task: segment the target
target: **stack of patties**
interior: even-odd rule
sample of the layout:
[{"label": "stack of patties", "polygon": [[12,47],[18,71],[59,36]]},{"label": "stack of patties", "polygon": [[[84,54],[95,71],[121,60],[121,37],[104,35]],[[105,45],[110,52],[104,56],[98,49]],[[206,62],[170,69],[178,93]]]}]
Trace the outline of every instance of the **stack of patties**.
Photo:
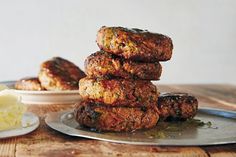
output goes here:
[{"label": "stack of patties", "polygon": [[128,29],[120,27],[103,27],[98,31],[97,38],[97,43],[100,49],[101,50],[89,56],[85,62],[85,71],[88,76],[80,80],[79,91],[83,99],[81,102],[76,105],[75,112],[75,117],[80,125],[95,129],[99,131],[133,131],[139,129],[145,129],[154,127],[159,119],[159,112],[156,105],[158,99],[159,93],[155,85],[151,83],[151,80],[159,80],[162,70],[162,68],[159,61],[166,61],[171,58],[173,46],[170,38],[163,35],[137,29]]}]

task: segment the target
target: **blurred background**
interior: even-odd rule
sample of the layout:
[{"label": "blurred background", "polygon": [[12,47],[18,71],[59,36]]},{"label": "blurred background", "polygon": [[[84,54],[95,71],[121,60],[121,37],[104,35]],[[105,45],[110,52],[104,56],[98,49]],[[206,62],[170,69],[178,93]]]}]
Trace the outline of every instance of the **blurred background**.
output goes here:
[{"label": "blurred background", "polygon": [[97,30],[103,25],[110,26],[115,26],[134,27],[168,35],[172,38],[174,45],[173,57],[171,61],[163,62],[163,72],[160,83],[219,83],[236,84],[236,53],[235,49],[236,43],[236,0],[145,0],[101,0],[97,1],[93,0],[23,0],[19,1],[15,0],[0,0],[0,81],[13,80],[19,79],[26,76],[37,76],[40,64],[44,61],[54,56],[61,56],[75,63],[83,69],[84,60],[89,55],[99,49],[95,42]]}]

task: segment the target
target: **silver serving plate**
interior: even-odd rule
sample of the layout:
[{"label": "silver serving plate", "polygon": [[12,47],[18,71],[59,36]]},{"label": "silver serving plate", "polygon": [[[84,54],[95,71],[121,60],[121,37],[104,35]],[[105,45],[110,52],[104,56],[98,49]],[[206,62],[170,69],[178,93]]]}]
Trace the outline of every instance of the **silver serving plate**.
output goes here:
[{"label": "silver serving plate", "polygon": [[74,136],[105,141],[120,143],[140,145],[162,145],[169,146],[167,145],[178,146],[195,146],[214,145],[236,143],[236,112],[207,108],[200,108],[196,117],[194,118],[206,123],[205,125],[199,126],[198,123],[178,122],[159,122],[155,128],[148,130],[144,130],[132,132],[125,133],[107,132],[99,132],[93,131],[89,129],[81,127],[74,119],[73,111],[68,111],[53,113],[48,114],[45,120],[47,125],[53,129],[65,134],[72,136]]}]

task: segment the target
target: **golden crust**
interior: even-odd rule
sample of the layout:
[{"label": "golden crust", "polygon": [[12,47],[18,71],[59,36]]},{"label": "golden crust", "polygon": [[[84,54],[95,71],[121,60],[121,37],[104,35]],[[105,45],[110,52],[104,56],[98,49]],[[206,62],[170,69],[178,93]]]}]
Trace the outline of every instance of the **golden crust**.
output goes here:
[{"label": "golden crust", "polygon": [[149,107],[155,105],[157,101],[159,93],[157,90],[156,86],[151,83],[150,81],[138,80],[113,79],[105,80],[107,79],[94,79],[86,77],[86,78],[81,79],[79,83],[80,88],[79,91],[80,95],[85,99],[91,99],[97,102],[103,103],[109,106],[124,106],[133,107],[142,106]]}]

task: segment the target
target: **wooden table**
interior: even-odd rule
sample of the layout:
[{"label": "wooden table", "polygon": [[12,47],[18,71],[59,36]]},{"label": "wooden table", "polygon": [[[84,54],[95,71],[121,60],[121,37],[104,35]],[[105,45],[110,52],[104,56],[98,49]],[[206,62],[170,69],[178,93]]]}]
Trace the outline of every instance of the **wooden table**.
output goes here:
[{"label": "wooden table", "polygon": [[[236,156],[236,144],[214,146],[198,147],[179,147],[137,146],[133,145],[119,144],[87,139],[67,136],[53,130],[46,126],[44,120],[46,113],[59,111],[73,107],[73,105],[30,105],[28,110],[39,115],[41,123],[39,128],[35,131],[25,136],[14,138],[0,140],[0,156],[20,156],[24,157],[33,156],[48,156],[52,157],[69,156],[156,156],[160,157],[169,156],[167,157],[176,156],[195,156],[199,157],[204,156]],[[230,85],[158,85],[160,91],[174,91],[191,93],[197,97],[200,103],[200,107],[210,107],[236,111],[236,86]]]}]

